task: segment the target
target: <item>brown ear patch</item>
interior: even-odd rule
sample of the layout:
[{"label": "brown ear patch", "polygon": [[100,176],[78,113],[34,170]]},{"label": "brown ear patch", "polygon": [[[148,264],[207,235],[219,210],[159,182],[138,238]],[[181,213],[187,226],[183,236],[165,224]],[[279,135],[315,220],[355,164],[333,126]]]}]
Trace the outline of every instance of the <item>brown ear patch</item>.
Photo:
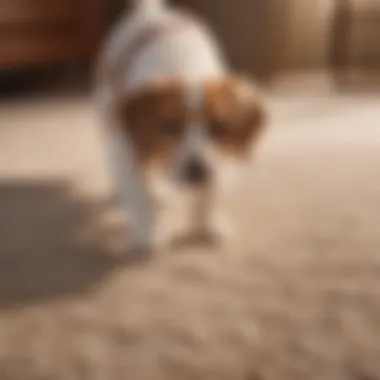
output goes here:
[{"label": "brown ear patch", "polygon": [[140,159],[145,160],[167,156],[181,137],[185,127],[188,116],[185,105],[183,84],[180,80],[172,79],[164,79],[150,83],[147,87],[143,88],[131,96],[126,97],[120,101],[117,107],[119,117],[125,130],[132,141]]},{"label": "brown ear patch", "polygon": [[251,147],[258,139],[264,128],[266,115],[263,103],[253,85],[243,78],[225,78],[218,80],[206,81],[203,87],[203,101],[199,109],[190,109],[187,103],[187,81],[175,78],[161,78],[151,82],[145,87],[133,94],[120,99],[116,106],[117,116],[121,122],[121,126],[131,140],[140,160],[145,162],[153,159],[161,161],[171,157],[173,152],[179,147],[182,139],[191,125],[190,119],[202,121],[200,125],[204,128],[212,143],[217,149],[225,153],[243,157],[251,151]]},{"label": "brown ear patch", "polygon": [[206,85],[204,110],[206,122],[206,126],[219,148],[237,154],[246,154],[256,142],[264,129],[266,118],[266,112],[264,104],[254,86],[244,78],[231,78],[210,82]]}]

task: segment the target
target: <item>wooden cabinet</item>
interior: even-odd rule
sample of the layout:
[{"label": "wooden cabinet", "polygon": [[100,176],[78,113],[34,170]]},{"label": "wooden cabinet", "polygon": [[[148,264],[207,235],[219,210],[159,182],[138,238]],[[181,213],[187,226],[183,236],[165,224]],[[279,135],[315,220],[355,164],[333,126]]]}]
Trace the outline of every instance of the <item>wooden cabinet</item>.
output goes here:
[{"label": "wooden cabinet", "polygon": [[106,30],[108,18],[108,0],[0,0],[0,68],[4,68],[46,63],[72,61],[86,61],[93,57]]}]

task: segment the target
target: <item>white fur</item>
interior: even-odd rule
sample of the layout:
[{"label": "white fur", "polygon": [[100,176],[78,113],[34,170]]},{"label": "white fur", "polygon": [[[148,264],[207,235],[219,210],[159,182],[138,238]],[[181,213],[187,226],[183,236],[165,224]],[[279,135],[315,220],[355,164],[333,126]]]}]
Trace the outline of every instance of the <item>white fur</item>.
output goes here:
[{"label": "white fur", "polygon": [[[176,75],[193,80],[222,75],[224,72],[224,67],[220,56],[214,45],[215,43],[202,28],[196,24],[191,26],[187,26],[177,32],[170,33],[158,38],[155,42],[148,46],[135,58],[131,64],[131,69],[125,81],[126,88],[132,90],[153,77],[169,75]],[[164,18],[161,22],[168,22]]]},{"label": "white fur", "polygon": [[[181,197],[174,197],[175,186],[165,179],[164,175],[153,174],[149,190],[145,185],[136,164],[134,148],[130,141],[117,132],[117,121],[114,116],[112,106],[118,95],[136,92],[140,86],[150,82],[163,75],[177,75],[188,81],[187,91],[185,95],[187,106],[195,111],[200,107],[202,100],[202,79],[222,76],[226,71],[226,66],[215,41],[205,26],[193,21],[177,31],[168,31],[160,34],[130,58],[125,69],[125,74],[118,84],[100,80],[97,89],[98,103],[106,123],[112,123],[112,132],[107,132],[109,161],[112,167],[116,185],[120,193],[120,199],[126,211],[130,212],[130,229],[132,249],[146,249],[172,234],[164,220],[155,220],[151,195],[164,196],[170,194],[170,203],[185,203],[192,210],[191,224],[193,229],[203,225],[200,219],[205,213],[205,193],[184,192]],[[100,64],[111,70],[116,67],[126,49],[131,45],[137,35],[150,27],[167,28],[170,23],[176,22],[177,14],[166,7],[163,0],[135,0],[135,10],[129,18],[121,20],[105,47]],[[195,152],[210,157],[200,127],[203,120],[198,119],[199,127],[195,126],[185,140],[184,146],[179,148],[173,167],[173,176],[177,175],[188,156]],[[172,227],[177,230],[185,229],[182,222],[173,223]],[[214,213],[210,211],[210,219],[214,218]],[[162,214],[164,219],[168,214]]]},{"label": "white fur", "polygon": [[139,12],[156,12],[160,10],[165,8],[166,5],[165,0],[134,0],[133,3],[134,9]]}]

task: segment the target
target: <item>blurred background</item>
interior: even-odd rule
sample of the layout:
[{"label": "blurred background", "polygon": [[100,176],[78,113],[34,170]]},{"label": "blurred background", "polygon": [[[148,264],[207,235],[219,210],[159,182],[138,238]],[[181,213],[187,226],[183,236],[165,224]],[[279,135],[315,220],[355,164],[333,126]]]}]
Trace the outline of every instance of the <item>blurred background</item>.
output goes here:
[{"label": "blurred background", "polygon": [[101,42],[123,10],[129,8],[128,2],[119,0],[0,0],[0,380],[186,380],[377,380],[380,375],[380,0],[174,0],[204,17],[218,36],[234,69],[253,75],[262,85],[270,116],[268,129],[243,182],[225,201],[226,212],[235,222],[241,238],[230,252],[217,252],[195,248],[181,254],[160,254],[149,262],[133,262],[124,257],[117,238],[125,235],[115,211],[104,158],[104,140],[100,134],[90,91],[92,68]]},{"label": "blurred background", "polygon": [[[350,71],[351,76],[376,71],[380,65],[380,48],[377,42],[380,34],[380,6],[378,0],[318,0],[310,2],[295,0],[216,1],[176,0],[175,3],[188,7],[204,17],[212,26],[224,44],[231,63],[237,68],[251,73],[265,80],[272,80],[282,75],[302,71],[326,72],[332,74]],[[128,2],[119,0],[2,0],[0,18],[0,69],[1,88],[16,86],[22,86],[22,81],[28,81],[26,71],[39,68],[40,72],[73,73],[92,62],[100,42],[121,11],[128,6]]]}]

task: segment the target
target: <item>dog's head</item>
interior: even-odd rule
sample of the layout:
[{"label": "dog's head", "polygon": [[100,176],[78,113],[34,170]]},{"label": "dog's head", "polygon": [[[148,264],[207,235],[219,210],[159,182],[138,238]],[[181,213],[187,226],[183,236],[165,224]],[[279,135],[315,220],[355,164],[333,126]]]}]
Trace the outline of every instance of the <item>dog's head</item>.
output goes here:
[{"label": "dog's head", "polygon": [[177,184],[190,188],[199,188],[222,181],[245,161],[262,132],[265,122],[265,110],[254,85],[244,78],[236,77],[223,78],[201,81],[187,81],[171,78],[160,78],[122,100],[118,107],[125,130],[132,141],[139,160],[146,168],[154,169]]}]

